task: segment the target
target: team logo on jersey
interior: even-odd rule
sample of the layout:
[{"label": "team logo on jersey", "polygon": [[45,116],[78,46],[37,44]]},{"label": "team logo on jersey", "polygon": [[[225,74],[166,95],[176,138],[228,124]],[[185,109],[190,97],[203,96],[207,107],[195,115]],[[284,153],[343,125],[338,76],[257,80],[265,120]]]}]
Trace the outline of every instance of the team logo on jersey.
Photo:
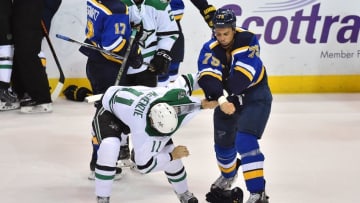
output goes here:
[{"label": "team logo on jersey", "polygon": [[186,91],[179,91],[178,96],[178,100],[179,100],[187,96]]},{"label": "team logo on jersey", "polygon": [[116,131],[119,131],[119,127],[116,123],[115,124],[112,120],[108,126],[112,129]]},{"label": "team logo on jersey", "polygon": [[140,47],[141,46],[146,48],[145,45],[145,43],[150,36],[156,31],[154,30],[146,30],[144,29],[140,39],[139,40]]}]

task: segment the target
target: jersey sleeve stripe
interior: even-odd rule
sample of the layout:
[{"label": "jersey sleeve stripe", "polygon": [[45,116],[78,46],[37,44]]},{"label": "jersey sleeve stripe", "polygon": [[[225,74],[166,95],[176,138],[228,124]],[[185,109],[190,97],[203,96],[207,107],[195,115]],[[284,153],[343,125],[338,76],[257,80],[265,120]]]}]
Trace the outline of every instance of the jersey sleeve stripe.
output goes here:
[{"label": "jersey sleeve stripe", "polygon": [[251,86],[258,84],[263,78],[265,74],[265,68],[266,67],[262,66],[262,69],[260,74],[258,78]]},{"label": "jersey sleeve stripe", "polygon": [[207,71],[203,72],[202,72],[199,74],[199,78],[197,79],[201,79],[200,78],[207,75],[215,78],[219,80],[220,81],[222,81],[222,76],[213,72]]},{"label": "jersey sleeve stripe", "polygon": [[250,46],[245,46],[241,47],[237,49],[233,50],[231,54],[234,56],[234,55],[248,51],[249,47]]},{"label": "jersey sleeve stripe", "polygon": [[241,67],[245,69],[253,76],[256,74],[256,71],[254,67],[245,63],[241,62],[242,61],[237,61],[235,64],[235,66]]},{"label": "jersey sleeve stripe", "polygon": [[209,47],[211,48],[209,49],[212,49],[218,45],[219,45],[219,42],[217,40],[215,41],[211,43],[210,43]]},{"label": "jersey sleeve stripe", "polygon": [[251,73],[252,72],[250,72],[246,69],[242,67],[238,66],[237,66],[234,68],[235,70],[240,72],[248,78],[249,78],[250,81],[252,81],[254,77],[253,76]]},{"label": "jersey sleeve stripe", "polygon": [[92,0],[91,3],[96,7],[101,10],[108,15],[111,15],[112,13],[108,8],[94,0]]},{"label": "jersey sleeve stripe", "polygon": [[104,46],[103,48],[110,51],[117,52],[121,50],[125,45],[126,44],[126,40],[122,38],[124,37],[120,36],[114,43],[108,46]]}]

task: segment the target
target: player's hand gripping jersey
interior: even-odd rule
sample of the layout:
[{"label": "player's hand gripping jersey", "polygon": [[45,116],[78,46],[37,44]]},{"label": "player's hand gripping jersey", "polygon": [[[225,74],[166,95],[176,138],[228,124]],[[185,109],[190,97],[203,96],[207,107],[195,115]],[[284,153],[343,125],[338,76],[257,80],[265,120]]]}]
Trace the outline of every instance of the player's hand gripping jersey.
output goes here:
[{"label": "player's hand gripping jersey", "polygon": [[[104,109],[108,110],[129,127],[132,135],[131,137],[134,150],[135,150],[135,161],[138,166],[146,166],[146,168],[139,168],[142,172],[147,173],[164,169],[164,164],[167,164],[171,159],[171,157],[167,151],[163,149],[170,140],[173,133],[182,125],[195,115],[201,108],[196,108],[186,113],[178,114],[178,123],[175,131],[167,134],[160,133],[151,127],[150,120],[148,116],[150,108],[155,104],[164,102],[170,105],[198,104],[196,105],[199,106],[201,102],[198,98],[188,96],[193,87],[194,82],[186,83],[182,77],[179,77],[179,79],[167,87],[163,87],[151,88],[143,86],[133,86],[129,87],[123,86],[114,86],[109,88],[105,93],[102,101]],[[195,79],[195,75],[190,77]]]},{"label": "player's hand gripping jersey", "polygon": [[[223,95],[223,88],[231,95],[240,95],[247,89],[253,86],[261,81],[265,74],[265,68],[259,56],[260,54],[260,47],[256,35],[248,31],[241,28],[236,28],[236,33],[234,37],[234,43],[229,51],[220,46],[219,42],[214,38],[204,44],[199,57],[198,64],[200,77],[198,82],[205,92],[206,98],[210,100],[216,100]],[[230,55],[226,56],[226,51]],[[227,58],[231,59],[233,60],[228,60]]]}]

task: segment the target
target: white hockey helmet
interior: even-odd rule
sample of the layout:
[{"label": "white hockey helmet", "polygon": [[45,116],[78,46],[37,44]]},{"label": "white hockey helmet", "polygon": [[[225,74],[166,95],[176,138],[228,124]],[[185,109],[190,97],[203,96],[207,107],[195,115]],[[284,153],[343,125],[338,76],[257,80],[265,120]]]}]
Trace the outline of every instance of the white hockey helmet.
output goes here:
[{"label": "white hockey helmet", "polygon": [[149,116],[152,121],[152,127],[154,128],[161,133],[167,134],[173,132],[176,128],[178,124],[178,117],[176,112],[174,108],[168,104],[166,103],[158,103],[151,107],[150,111]]}]

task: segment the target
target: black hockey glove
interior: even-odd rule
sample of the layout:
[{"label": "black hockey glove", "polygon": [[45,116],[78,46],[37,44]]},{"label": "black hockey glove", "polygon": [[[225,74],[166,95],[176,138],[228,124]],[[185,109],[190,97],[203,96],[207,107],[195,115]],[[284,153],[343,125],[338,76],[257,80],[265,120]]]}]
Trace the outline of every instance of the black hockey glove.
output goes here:
[{"label": "black hockey glove", "polygon": [[236,187],[231,190],[223,190],[219,188],[212,188],[211,191],[206,194],[206,198],[207,202],[214,203],[243,203],[243,191],[238,187]]},{"label": "black hockey glove", "polygon": [[204,19],[207,23],[210,28],[213,28],[214,24],[213,26],[213,17],[216,11],[216,8],[212,5],[208,5],[208,7],[201,11],[200,12]]},{"label": "black hockey glove", "polygon": [[63,92],[63,93],[68,100],[77,101],[81,101],[81,102],[85,100],[85,97],[92,95],[92,91],[85,87],[79,87],[75,85],[69,85]]},{"label": "black hockey glove", "polygon": [[158,74],[162,74],[167,73],[172,59],[169,51],[162,49],[158,49],[155,54],[153,58],[150,62],[150,66],[149,69],[153,72],[157,73]]},{"label": "black hockey glove", "polygon": [[[91,50],[91,49],[84,46],[80,46],[79,51],[80,52],[86,56],[89,57],[94,50]],[[84,41],[84,43],[90,44],[92,45],[91,41],[90,40],[86,38]]]},{"label": "black hockey glove", "polygon": [[140,68],[143,63],[143,58],[137,42],[135,40],[134,42],[131,49],[128,59],[127,64],[135,69]]}]

